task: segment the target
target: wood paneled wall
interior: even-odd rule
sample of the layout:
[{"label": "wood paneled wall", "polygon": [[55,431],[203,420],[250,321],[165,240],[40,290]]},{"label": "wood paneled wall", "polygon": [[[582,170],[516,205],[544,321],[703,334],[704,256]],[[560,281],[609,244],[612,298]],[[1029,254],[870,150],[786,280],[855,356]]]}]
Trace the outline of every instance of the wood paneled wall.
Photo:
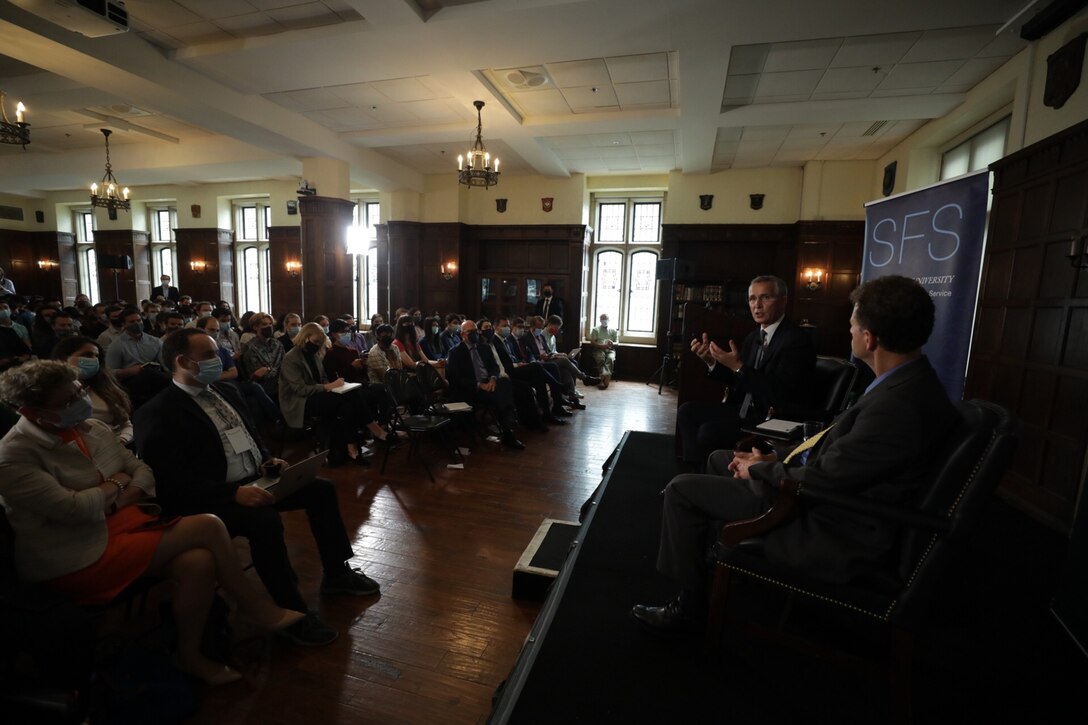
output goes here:
[{"label": "wood paneled wall", "polygon": [[582,324],[580,300],[583,286],[583,263],[586,241],[586,227],[582,225],[496,225],[472,227],[462,248],[461,291],[470,315],[479,315],[481,311],[479,279],[484,275],[500,278],[510,276],[521,278],[534,277],[554,283],[556,295],[565,301],[565,313],[563,333],[557,347],[568,351],[579,344]]},{"label": "wood paneled wall", "polygon": [[302,309],[302,276],[291,276],[287,270],[287,262],[302,262],[301,229],[297,227],[269,227],[268,232],[269,237],[271,311],[280,321],[285,314],[293,312],[300,313]]},{"label": "wood paneled wall", "polygon": [[[95,248],[98,256],[99,290],[103,299],[111,299],[118,298],[134,303],[149,296],[151,287],[150,276],[150,257],[148,245],[148,233],[141,230],[124,229],[126,230],[96,230],[95,235]],[[103,255],[123,255],[132,258],[132,265],[130,269],[108,269],[101,263]]]},{"label": "wood paneled wall", "polygon": [[301,314],[306,321],[321,313],[333,316],[353,310],[353,273],[351,257],[346,253],[347,231],[352,222],[354,202],[330,197],[310,196],[298,198],[301,217],[302,307]]},{"label": "wood paneled wall", "polygon": [[1022,437],[1013,466],[1002,487],[1014,500],[1041,519],[1065,530],[1071,525],[1077,497],[1084,488],[1088,442],[1088,419],[1083,410],[1088,397],[1088,270],[1073,268],[1068,257],[1072,241],[1088,235],[1088,120],[994,163],[995,179],[987,249],[984,260],[982,285],[965,395],[992,400],[1010,408],[1022,421]]},{"label": "wood paneled wall", "polygon": [[[176,283],[181,294],[191,296],[195,302],[204,300],[214,302],[220,299],[234,300],[234,269],[233,232],[227,229],[211,228],[179,228],[175,232],[179,268]],[[206,265],[203,273],[194,272],[192,262],[202,262]]]},{"label": "wood paneled wall", "polygon": [[[17,230],[0,230],[0,266],[15,285],[18,293],[24,295],[40,295],[46,298],[56,298],[70,305],[78,291],[75,262],[74,235],[63,232],[33,232]],[[54,263],[45,267],[38,267],[39,260]]]},{"label": "wood paneled wall", "polygon": [[[818,354],[845,357],[849,357],[849,320],[852,310],[848,297],[859,282],[863,248],[865,223],[861,221],[804,221],[797,223],[797,261],[794,278],[789,283],[793,300],[792,315],[797,322],[815,325],[814,338]],[[819,268],[825,270],[827,276],[818,290],[809,290],[799,277],[805,268]]]},{"label": "wood paneled wall", "polygon": [[[426,224],[415,222],[393,222],[378,226],[379,306],[388,322],[393,309],[418,306],[427,314],[437,311],[444,313],[462,309],[471,292],[465,281],[467,261],[462,253],[462,243],[470,228],[460,223],[444,223]],[[452,280],[443,279],[440,266],[451,261],[459,266]]]}]

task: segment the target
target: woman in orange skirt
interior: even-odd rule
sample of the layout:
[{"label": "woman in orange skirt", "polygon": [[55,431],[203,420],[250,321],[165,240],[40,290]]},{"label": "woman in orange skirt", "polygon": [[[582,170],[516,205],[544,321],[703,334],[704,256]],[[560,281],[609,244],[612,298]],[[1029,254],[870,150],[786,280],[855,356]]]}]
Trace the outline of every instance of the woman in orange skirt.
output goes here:
[{"label": "woman in orange skirt", "polygon": [[48,585],[82,604],[108,603],[141,575],[163,572],[177,584],[172,603],[179,630],[177,665],[184,671],[210,684],[224,684],[241,678],[239,673],[200,654],[200,641],[217,582],[235,599],[241,611],[261,626],[277,631],[303,619],[304,613],[278,608],[267,594],[254,588],[243,574],[223,524],[216,516],[202,515],[160,520],[150,498],[154,493],[153,472],[122,445],[109,426],[90,418],[91,404],[72,367],[60,361],[34,361],[0,374],[0,398],[15,407],[22,417],[0,442],[0,496],[15,534],[14,553],[18,572],[24,580]]}]

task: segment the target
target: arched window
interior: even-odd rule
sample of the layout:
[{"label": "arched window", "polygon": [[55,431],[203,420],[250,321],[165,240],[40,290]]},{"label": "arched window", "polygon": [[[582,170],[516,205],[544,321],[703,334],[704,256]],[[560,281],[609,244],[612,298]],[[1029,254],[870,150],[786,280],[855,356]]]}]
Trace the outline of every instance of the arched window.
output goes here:
[{"label": "arched window", "polygon": [[595,202],[595,228],[590,315],[586,325],[590,328],[598,324],[601,314],[608,314],[610,325],[617,328],[622,341],[649,343],[655,342],[657,327],[657,297],[656,266],[659,255],[663,198],[596,198]]}]

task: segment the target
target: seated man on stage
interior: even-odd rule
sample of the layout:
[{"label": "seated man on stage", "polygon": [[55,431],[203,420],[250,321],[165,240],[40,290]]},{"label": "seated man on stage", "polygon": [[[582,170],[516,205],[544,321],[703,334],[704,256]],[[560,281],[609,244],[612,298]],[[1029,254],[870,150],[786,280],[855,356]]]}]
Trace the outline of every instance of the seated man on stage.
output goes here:
[{"label": "seated man on stage", "polygon": [[713,450],[731,446],[739,439],[742,424],[757,425],[766,419],[770,408],[774,408],[776,417],[789,419],[791,409],[803,409],[808,397],[807,388],[815,364],[816,354],[810,335],[785,317],[787,290],[785,282],[775,276],[758,276],[750,282],[748,300],[752,318],[761,326],[746,337],[739,350],[731,339],[727,348],[719,346],[705,334],[691,342],[691,350],[707,364],[709,377],[728,382],[731,388],[727,401],[690,401],[681,405],[677,413],[677,427],[684,461],[700,465]]},{"label": "seated man on stage", "polygon": [[[705,613],[707,573],[706,550],[716,524],[757,517],[770,508],[774,481],[789,478],[813,486],[837,489],[892,504],[907,501],[934,468],[933,452],[959,418],[933,368],[921,351],[934,326],[934,306],[927,292],[914,280],[894,275],[870,280],[851,294],[854,310],[850,320],[852,354],[871,368],[876,377],[856,404],[841,415],[824,431],[806,441],[781,461],[773,453],[717,451],[708,463],[713,475],[686,474],[675,477],[666,487],[657,569],[680,583],[680,594],[664,606],[635,605],[631,614],[644,625],[656,631],[677,631],[701,627]],[[833,582],[846,582],[875,568],[894,546],[896,530],[891,526],[861,514],[825,505],[801,507],[796,518],[767,536],[765,550],[768,559],[804,569],[810,576]]]},{"label": "seated man on stage", "polygon": [[[335,487],[330,480],[319,478],[279,501],[265,489],[247,484],[261,477],[264,462],[286,463],[270,457],[240,395],[228,385],[218,382],[222,366],[217,343],[200,329],[184,329],[167,335],[163,345],[164,357],[174,376],[168,387],[137,412],[134,418],[135,448],[154,473],[159,499],[165,513],[183,515],[210,513],[221,518],[231,536],[247,537],[255,570],[277,605],[305,612],[308,608],[298,587],[298,578],[288,557],[280,511],[305,509],[324,571],[322,594],[342,593],[364,596],[379,593],[379,584],[349,564],[354,553],[341,516]],[[282,632],[297,645],[315,646],[330,644],[338,634],[312,614]]]}]

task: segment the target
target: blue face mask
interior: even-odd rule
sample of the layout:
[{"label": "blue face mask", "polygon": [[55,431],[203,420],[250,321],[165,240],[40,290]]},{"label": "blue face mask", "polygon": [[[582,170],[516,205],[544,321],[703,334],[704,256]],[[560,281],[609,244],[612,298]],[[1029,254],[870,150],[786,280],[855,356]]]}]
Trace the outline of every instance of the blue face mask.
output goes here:
[{"label": "blue face mask", "polygon": [[10,309],[6,309],[4,310],[0,310],[0,319],[7,319],[11,317],[11,313]]},{"label": "blue face mask", "polygon": [[500,335],[504,338],[510,337],[511,333],[511,328],[507,326],[499,328]]},{"label": "blue face mask", "polygon": [[208,385],[219,380],[224,369],[222,361],[217,355],[215,358],[199,361],[189,360],[198,364],[199,370],[194,376],[201,384]]},{"label": "blue face mask", "polygon": [[77,366],[78,372],[78,378],[81,380],[87,380],[96,376],[100,370],[100,361],[94,357],[79,357]]},{"label": "blue face mask", "polygon": [[339,333],[339,340],[342,344],[346,345],[350,343],[352,338],[352,333],[349,332]]},{"label": "blue face mask", "polygon": [[70,403],[59,411],[54,412],[59,418],[54,424],[57,428],[66,429],[75,427],[89,418],[92,413],[92,405],[89,395],[85,394],[76,400]]},{"label": "blue face mask", "polygon": [[288,333],[292,338],[298,335],[301,330],[301,326],[292,326],[288,328]]}]

